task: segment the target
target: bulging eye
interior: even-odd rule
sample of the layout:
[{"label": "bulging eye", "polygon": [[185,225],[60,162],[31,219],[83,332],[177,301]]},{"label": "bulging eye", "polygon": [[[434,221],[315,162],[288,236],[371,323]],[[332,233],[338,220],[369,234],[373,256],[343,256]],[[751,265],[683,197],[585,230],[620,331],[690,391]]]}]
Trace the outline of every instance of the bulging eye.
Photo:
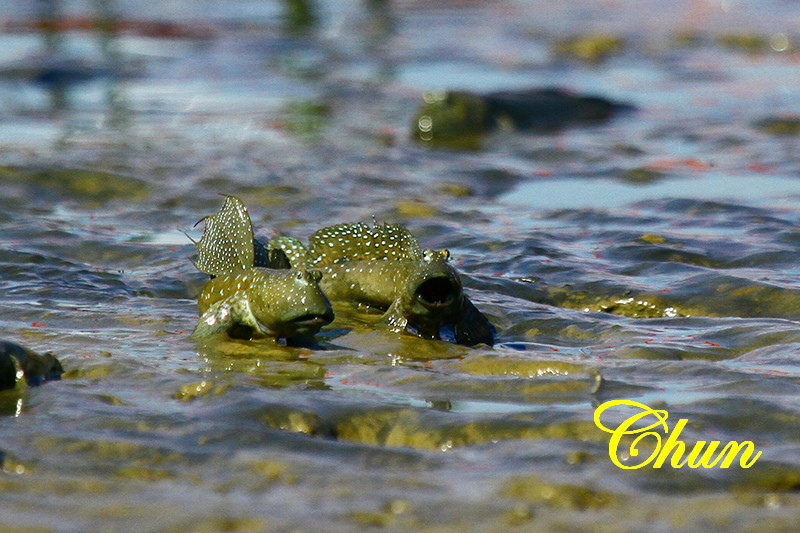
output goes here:
[{"label": "bulging eye", "polygon": [[296,279],[300,280],[304,279],[305,276],[303,271],[297,271],[295,274]]},{"label": "bulging eye", "polygon": [[309,270],[308,273],[312,280],[318,283],[319,283],[322,278],[323,274],[320,270]]}]

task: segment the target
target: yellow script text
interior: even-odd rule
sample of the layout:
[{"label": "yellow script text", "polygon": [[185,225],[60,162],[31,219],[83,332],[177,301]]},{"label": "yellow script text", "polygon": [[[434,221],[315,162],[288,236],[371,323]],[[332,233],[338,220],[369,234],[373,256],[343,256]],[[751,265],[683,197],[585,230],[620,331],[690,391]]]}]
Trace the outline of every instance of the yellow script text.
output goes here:
[{"label": "yellow script text", "polygon": [[[612,462],[617,466],[624,469],[635,469],[650,465],[654,468],[660,468],[668,461],[673,468],[681,468],[685,466],[692,468],[728,468],[739,455],[739,465],[743,468],[750,468],[762,454],[761,450],[754,454],[755,447],[752,441],[735,442],[731,440],[720,449],[721,441],[696,441],[687,455],[687,445],[679,438],[689,419],[680,419],[671,430],[666,422],[669,415],[666,410],[657,410],[638,402],[627,400],[611,400],[598,406],[594,414],[594,423],[600,429],[611,434],[609,445],[609,455]],[[606,410],[618,406],[636,407],[637,412],[627,418],[615,428],[605,427],[600,418]],[[645,438],[654,448],[651,454],[632,465],[626,458],[638,458],[640,454],[639,446]],[[621,441],[625,435],[636,436],[626,450],[621,449]],[[624,457],[629,464],[622,463],[619,457]]]}]

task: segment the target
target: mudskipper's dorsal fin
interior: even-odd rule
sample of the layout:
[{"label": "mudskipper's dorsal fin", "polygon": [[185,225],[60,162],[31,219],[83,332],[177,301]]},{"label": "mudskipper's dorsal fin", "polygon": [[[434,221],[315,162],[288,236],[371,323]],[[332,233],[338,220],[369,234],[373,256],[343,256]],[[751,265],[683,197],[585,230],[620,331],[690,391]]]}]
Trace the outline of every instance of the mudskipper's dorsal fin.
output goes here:
[{"label": "mudskipper's dorsal fin", "polygon": [[203,236],[197,244],[198,255],[195,265],[201,272],[214,276],[229,272],[233,272],[254,267],[254,235],[251,221],[246,208],[241,200],[234,196],[226,196],[225,202],[220,210],[215,214],[201,219],[205,224]]}]

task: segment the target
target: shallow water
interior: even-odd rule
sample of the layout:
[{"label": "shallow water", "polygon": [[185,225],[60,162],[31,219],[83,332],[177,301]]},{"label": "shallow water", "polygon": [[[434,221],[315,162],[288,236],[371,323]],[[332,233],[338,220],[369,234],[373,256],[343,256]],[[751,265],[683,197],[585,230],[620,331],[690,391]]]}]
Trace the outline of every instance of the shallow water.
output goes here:
[{"label": "shallow water", "polygon": [[[10,531],[345,531],[374,526],[399,531],[697,531],[779,531],[794,527],[800,515],[800,327],[800,137],[758,125],[766,118],[796,114],[800,105],[794,2],[587,2],[567,8],[536,1],[458,2],[325,2],[310,19],[296,2],[219,4],[186,0],[142,11],[135,2],[119,1],[99,15],[79,1],[61,3],[72,30],[46,34],[36,29],[37,5],[0,7],[0,320],[3,338],[58,355],[67,372],[62,381],[0,394],[1,525]],[[222,193],[241,196],[262,236],[288,234],[304,239],[323,225],[375,218],[407,225],[426,247],[449,247],[471,297],[498,328],[498,345],[475,349],[394,334],[370,326],[377,316],[337,308],[337,320],[320,335],[326,350],[277,347],[261,341],[197,345],[188,337],[197,319],[195,298],[205,278],[192,267],[194,222],[219,208]],[[408,130],[422,91],[446,88],[490,90],[555,84],[631,102],[639,109],[608,124],[541,135],[502,131],[487,137],[479,151],[438,150],[413,144]],[[595,406],[612,399],[631,399],[670,411],[670,424],[688,417],[684,440],[752,440],[763,455],[751,469],[619,469],[608,458],[608,436],[591,422]],[[554,53],[556,40],[599,31],[620,35],[626,45],[608,58],[589,62]],[[51,57],[81,57],[84,78],[50,86],[36,82]],[[84,28],[90,15],[131,22],[114,35]],[[745,47],[745,33],[762,39]]]}]

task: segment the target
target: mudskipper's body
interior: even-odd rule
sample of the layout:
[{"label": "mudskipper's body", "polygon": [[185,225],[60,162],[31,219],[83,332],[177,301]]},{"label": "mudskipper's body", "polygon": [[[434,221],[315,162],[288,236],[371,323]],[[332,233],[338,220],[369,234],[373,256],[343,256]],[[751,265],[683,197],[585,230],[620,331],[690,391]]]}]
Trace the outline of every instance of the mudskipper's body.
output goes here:
[{"label": "mudskipper's body", "polygon": [[481,343],[493,345],[493,327],[464,294],[459,275],[449,263],[449,251],[423,250],[415,238],[403,226],[356,223],[331,226],[318,231],[311,236],[308,249],[295,238],[280,237],[270,241],[269,247],[274,250],[283,250],[293,267],[318,269],[322,274],[321,287],[331,300],[361,303],[385,311],[384,319],[392,329],[412,331],[425,338],[438,339],[443,326],[453,326],[456,343],[470,345]]},{"label": "mudskipper's body", "polygon": [[[289,263],[280,252],[267,253],[254,238],[251,221],[243,203],[236,197],[228,196],[221,210],[215,215],[204,218],[205,229],[202,239],[197,243],[198,257],[195,264],[199,270],[214,277],[205,284],[198,298],[200,319],[193,333],[194,337],[207,337],[222,333],[232,337],[246,339],[268,337],[292,339],[313,335],[333,320],[333,312],[329,301],[319,286],[320,272],[285,268]],[[280,268],[263,268],[275,265]],[[256,260],[263,266],[256,266]]]}]

